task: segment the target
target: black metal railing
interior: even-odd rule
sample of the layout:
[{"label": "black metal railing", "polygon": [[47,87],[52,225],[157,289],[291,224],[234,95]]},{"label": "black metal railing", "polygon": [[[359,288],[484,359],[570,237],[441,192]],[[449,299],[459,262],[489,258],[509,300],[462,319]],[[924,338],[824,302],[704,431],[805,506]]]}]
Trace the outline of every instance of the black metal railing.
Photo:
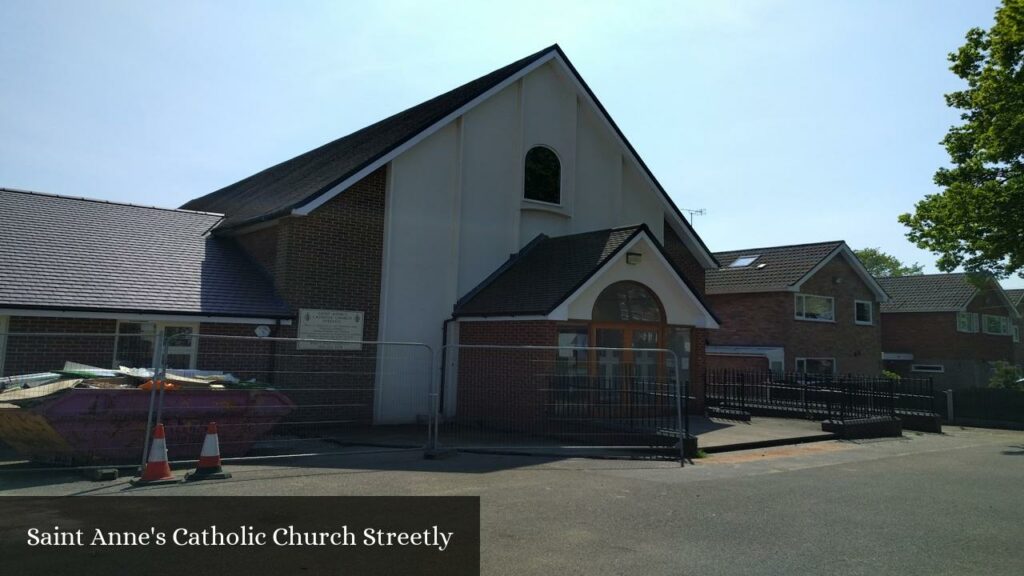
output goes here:
[{"label": "black metal railing", "polygon": [[709,371],[706,386],[706,399],[708,406],[728,409],[812,418],[845,419],[894,416],[898,414],[931,414],[935,412],[933,388],[931,379],[894,379],[878,376],[814,374],[722,369]]}]

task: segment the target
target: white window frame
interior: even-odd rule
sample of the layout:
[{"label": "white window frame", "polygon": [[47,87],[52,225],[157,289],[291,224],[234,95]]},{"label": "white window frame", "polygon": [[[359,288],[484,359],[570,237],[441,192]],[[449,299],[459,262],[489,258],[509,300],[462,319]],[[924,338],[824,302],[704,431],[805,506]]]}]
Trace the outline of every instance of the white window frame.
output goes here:
[{"label": "white window frame", "polygon": [[[872,301],[856,300],[854,302],[854,323],[860,325],[865,325],[870,326],[874,324],[873,303]],[[863,304],[867,305],[869,320],[865,322],[858,319],[858,306]]]},{"label": "white window frame", "polygon": [[0,376],[4,376],[5,374],[4,370],[6,355],[7,334],[9,327],[9,316],[0,316]]},{"label": "white window frame", "polygon": [[[981,320],[981,327],[984,334],[1000,336],[1010,335],[1010,326],[1009,317],[1005,316],[983,314]],[[989,331],[988,324],[988,319],[994,319],[1000,322],[1001,330],[997,332],[993,331]]]},{"label": "white window frame", "polygon": [[[795,368],[797,373],[806,374],[806,362],[809,360],[826,360],[831,361],[832,369],[832,375],[835,376],[838,372],[838,366],[835,357],[797,357],[795,360]],[[801,363],[804,363],[803,370],[801,370]]]},{"label": "white window frame", "polygon": [[[200,323],[178,322],[167,322],[124,320],[118,320],[115,330],[115,342],[112,354],[112,367],[116,369],[118,345],[121,335],[120,326],[127,323],[133,324],[152,323],[156,334],[162,334],[165,328],[182,327],[192,329],[194,335],[199,335]],[[189,355],[189,369],[195,369],[197,360],[198,338],[191,338],[188,346],[173,346],[168,349],[168,355]],[[156,368],[159,350],[154,341],[154,348],[150,366],[143,368]]]},{"label": "white window frame", "polygon": [[[811,294],[798,293],[794,295],[794,318],[803,321],[815,322],[836,323],[836,315],[835,298],[830,296],[826,296]],[[817,318],[808,318],[800,314],[805,314],[806,305],[801,306],[801,301],[808,297],[817,298],[821,298],[829,300],[831,304],[831,319]]]},{"label": "white window frame", "polygon": [[911,364],[911,372],[924,373],[945,373],[944,365],[936,364]]},{"label": "white window frame", "polygon": [[[980,326],[979,316],[978,313],[962,311],[957,313],[956,325],[958,332],[967,333],[978,333]],[[961,319],[967,319],[967,326],[965,330],[961,325]]]}]

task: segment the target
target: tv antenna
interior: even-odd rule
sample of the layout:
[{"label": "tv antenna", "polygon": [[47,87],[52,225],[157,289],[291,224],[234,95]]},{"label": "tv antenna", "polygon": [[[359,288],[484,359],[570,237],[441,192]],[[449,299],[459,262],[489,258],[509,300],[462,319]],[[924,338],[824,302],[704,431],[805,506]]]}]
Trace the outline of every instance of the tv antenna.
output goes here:
[{"label": "tv antenna", "polygon": [[680,210],[689,214],[690,223],[692,227],[694,216],[701,216],[706,215],[707,211],[703,208],[699,209],[688,209],[684,208]]}]

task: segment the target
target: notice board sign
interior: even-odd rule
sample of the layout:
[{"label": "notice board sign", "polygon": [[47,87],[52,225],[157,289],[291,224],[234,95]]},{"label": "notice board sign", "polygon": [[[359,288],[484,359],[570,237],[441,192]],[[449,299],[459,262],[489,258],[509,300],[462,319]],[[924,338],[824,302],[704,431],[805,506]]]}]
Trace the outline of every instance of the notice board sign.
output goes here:
[{"label": "notice board sign", "polygon": [[[298,338],[297,348],[301,350],[361,350],[362,346],[360,342],[364,339],[364,313],[360,311],[352,311],[321,309],[299,309]],[[328,342],[315,340],[342,340],[350,342]]]}]

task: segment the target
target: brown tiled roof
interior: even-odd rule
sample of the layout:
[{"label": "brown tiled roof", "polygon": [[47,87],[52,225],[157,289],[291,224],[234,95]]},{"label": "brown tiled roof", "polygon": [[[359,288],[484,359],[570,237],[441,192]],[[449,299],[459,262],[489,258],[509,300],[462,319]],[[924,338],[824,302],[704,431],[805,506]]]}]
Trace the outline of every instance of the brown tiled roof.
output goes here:
[{"label": "brown tiled roof", "polygon": [[969,281],[967,273],[915,275],[898,277],[876,278],[890,296],[890,301],[881,305],[881,311],[885,313],[906,312],[949,312],[962,310],[977,293],[978,288]]},{"label": "brown tiled roof", "polygon": [[[795,284],[823,260],[844,244],[840,241],[746,249],[715,253],[716,258],[723,267],[716,270],[708,270],[706,274],[706,290],[708,295],[717,294],[777,291],[785,291]],[[742,256],[758,256],[751,264],[745,267],[729,268],[729,265]]]}]

